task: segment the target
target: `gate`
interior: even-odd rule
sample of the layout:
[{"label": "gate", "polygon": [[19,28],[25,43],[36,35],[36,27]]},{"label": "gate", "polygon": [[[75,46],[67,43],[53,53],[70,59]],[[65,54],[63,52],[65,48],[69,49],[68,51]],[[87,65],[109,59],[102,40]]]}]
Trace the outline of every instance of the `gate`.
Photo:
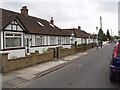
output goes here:
[{"label": "gate", "polygon": [[59,47],[57,47],[53,49],[53,58],[58,58],[58,53],[59,55],[58,51]]}]

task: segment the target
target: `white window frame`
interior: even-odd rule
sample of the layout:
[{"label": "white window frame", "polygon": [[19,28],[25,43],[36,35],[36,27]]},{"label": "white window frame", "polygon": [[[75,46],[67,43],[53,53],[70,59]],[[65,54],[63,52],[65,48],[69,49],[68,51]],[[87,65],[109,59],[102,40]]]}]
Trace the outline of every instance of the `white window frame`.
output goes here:
[{"label": "white window frame", "polygon": [[54,41],[56,41],[56,37],[54,36],[50,36],[50,45],[53,45],[57,43]]},{"label": "white window frame", "polygon": [[[39,45],[43,45],[43,36],[39,35],[41,36],[36,36],[36,45],[38,46]],[[41,42],[42,43],[38,43],[37,40],[38,38]]]},{"label": "white window frame", "polygon": [[[4,42],[5,46],[4,44],[5,48],[5,49],[8,48],[14,48],[23,47],[23,33],[19,32],[5,32],[4,35]],[[12,47],[7,47],[6,44],[7,44],[6,39],[7,38],[20,38],[21,39],[21,43],[20,41],[21,45],[20,46],[16,46],[14,47],[10,46]],[[13,36],[6,36],[7,34],[11,34]],[[18,36],[16,36],[17,34]],[[21,36],[19,36],[19,35],[20,35]]]}]

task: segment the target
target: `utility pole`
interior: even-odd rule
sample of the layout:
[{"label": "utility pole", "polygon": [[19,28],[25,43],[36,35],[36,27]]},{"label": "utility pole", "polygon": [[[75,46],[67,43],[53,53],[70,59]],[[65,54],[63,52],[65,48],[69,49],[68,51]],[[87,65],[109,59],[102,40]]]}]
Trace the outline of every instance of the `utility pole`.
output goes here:
[{"label": "utility pole", "polygon": [[96,27],[97,35],[97,43],[96,44],[98,50],[98,27]]},{"label": "utility pole", "polygon": [[[100,15],[100,28],[102,31],[102,17]],[[102,40],[101,42],[102,38],[100,41],[101,47],[102,49]]]},{"label": "utility pole", "polygon": [[102,17],[100,15],[100,27],[102,30]]}]

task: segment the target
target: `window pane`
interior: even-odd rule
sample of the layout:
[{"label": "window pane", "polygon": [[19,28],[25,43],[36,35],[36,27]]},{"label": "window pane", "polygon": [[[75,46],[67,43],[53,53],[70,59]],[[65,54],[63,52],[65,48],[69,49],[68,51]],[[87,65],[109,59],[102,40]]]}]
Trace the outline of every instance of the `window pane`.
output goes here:
[{"label": "window pane", "polygon": [[6,34],[6,36],[13,36],[13,34]]},{"label": "window pane", "polygon": [[20,47],[21,45],[21,38],[17,38],[11,37],[12,38],[8,37],[6,39],[6,47]]},{"label": "window pane", "polygon": [[18,47],[21,46],[21,38],[14,38],[14,47]]},{"label": "window pane", "polygon": [[13,42],[14,44],[13,38],[6,38],[6,47],[13,47]]},{"label": "window pane", "polygon": [[36,45],[42,45],[42,37],[38,38],[36,40]]},{"label": "window pane", "polygon": [[21,36],[21,34],[14,34],[14,36]]}]

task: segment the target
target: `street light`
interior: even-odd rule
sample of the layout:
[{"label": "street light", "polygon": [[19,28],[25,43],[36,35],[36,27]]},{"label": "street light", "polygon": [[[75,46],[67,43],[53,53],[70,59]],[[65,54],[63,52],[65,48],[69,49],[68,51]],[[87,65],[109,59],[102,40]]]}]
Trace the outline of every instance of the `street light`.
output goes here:
[{"label": "street light", "polygon": [[98,48],[98,27],[96,27],[97,35],[97,44],[96,42],[97,46],[97,50]]}]

